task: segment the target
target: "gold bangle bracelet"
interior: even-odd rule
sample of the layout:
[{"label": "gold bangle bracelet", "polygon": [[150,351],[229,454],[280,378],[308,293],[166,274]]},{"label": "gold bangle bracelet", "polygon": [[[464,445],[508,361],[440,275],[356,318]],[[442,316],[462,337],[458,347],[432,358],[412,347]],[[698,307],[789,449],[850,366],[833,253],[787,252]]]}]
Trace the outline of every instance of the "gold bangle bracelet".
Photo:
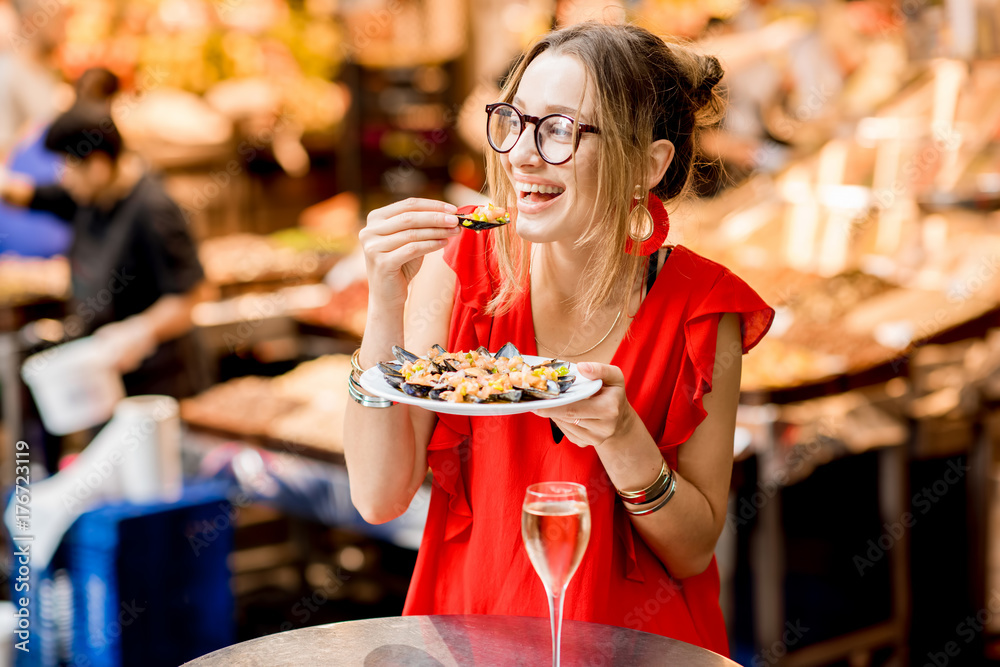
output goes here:
[{"label": "gold bangle bracelet", "polygon": [[360,347],[351,355],[352,375],[356,380],[366,371],[360,367],[359,357],[361,349]]},{"label": "gold bangle bracelet", "polygon": [[632,516],[641,516],[650,514],[662,508],[671,500],[675,493],[676,489],[676,479],[671,473],[671,480],[669,489],[660,502],[654,506],[646,509],[639,510],[631,509],[627,506],[625,506],[625,511]]},{"label": "gold bangle bracelet", "polygon": [[672,472],[664,459],[658,477],[646,488],[636,492],[623,491],[616,488],[617,494],[621,497],[624,502],[634,505],[639,505],[648,503],[660,497],[669,487],[673,477]]}]

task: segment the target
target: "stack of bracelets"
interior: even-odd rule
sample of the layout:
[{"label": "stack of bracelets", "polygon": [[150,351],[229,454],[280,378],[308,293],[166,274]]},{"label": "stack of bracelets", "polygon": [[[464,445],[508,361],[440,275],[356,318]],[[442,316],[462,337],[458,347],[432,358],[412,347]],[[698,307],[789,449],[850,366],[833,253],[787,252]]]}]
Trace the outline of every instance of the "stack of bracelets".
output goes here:
[{"label": "stack of bracelets", "polygon": [[[660,473],[655,481],[646,488],[640,491],[634,492],[615,490],[623,501],[626,512],[635,516],[641,516],[657,511],[670,501],[676,490],[676,480],[672,471],[664,460]],[[659,500],[655,506],[640,510],[634,509],[630,506],[644,505]]]},{"label": "stack of bracelets", "polygon": [[371,396],[365,393],[359,381],[364,371],[360,366],[359,360],[360,348],[353,353],[351,359],[352,369],[349,379],[348,388],[351,398],[356,402],[364,407],[381,408],[387,408],[396,404],[387,399]]}]

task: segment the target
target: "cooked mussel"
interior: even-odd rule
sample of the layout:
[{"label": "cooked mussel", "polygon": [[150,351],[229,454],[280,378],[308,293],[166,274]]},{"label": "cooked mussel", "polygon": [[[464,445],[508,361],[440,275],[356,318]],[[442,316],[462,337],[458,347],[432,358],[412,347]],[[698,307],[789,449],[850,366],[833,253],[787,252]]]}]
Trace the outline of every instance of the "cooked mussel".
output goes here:
[{"label": "cooked mussel", "polygon": [[448,388],[447,385],[441,385],[435,382],[431,377],[424,375],[416,375],[401,383],[402,390],[409,395],[420,398],[428,397],[432,390],[443,387]]},{"label": "cooked mussel", "polygon": [[393,345],[392,349],[393,355],[401,364],[408,362],[414,363],[420,360],[420,357],[398,346]]},{"label": "cooked mussel", "polygon": [[510,342],[508,342],[501,347],[494,356],[498,358],[501,357],[505,357],[509,359],[522,356],[520,352],[514,344]]},{"label": "cooked mussel", "polygon": [[443,372],[449,370],[453,370],[450,366],[446,368],[442,365],[437,364],[431,360],[423,358],[398,346],[394,345],[392,349],[395,358],[402,364],[409,362],[415,364],[419,362],[423,362],[427,364],[428,370],[432,372]]},{"label": "cooked mussel", "polygon": [[531,387],[518,387],[523,391],[524,395],[535,399],[546,400],[558,398],[561,392],[559,384],[549,379],[546,383],[546,389],[543,390]]},{"label": "cooked mussel", "polygon": [[[427,396],[433,400],[444,401],[448,401],[452,392],[454,391],[454,388],[448,385],[440,385],[430,390]],[[464,402],[477,404],[485,402],[477,396],[471,395],[466,395]]]},{"label": "cooked mussel", "polygon": [[487,400],[487,402],[505,402],[510,403],[519,402],[522,398],[523,392],[519,389],[513,389],[508,391],[491,395]]},{"label": "cooked mussel", "polygon": [[576,381],[576,376],[572,375],[566,375],[558,378],[557,383],[558,384],[560,393],[566,392],[572,385]]},{"label": "cooked mussel", "polygon": [[405,381],[405,378],[401,371],[401,364],[390,362],[378,362],[378,368],[382,373],[387,383],[391,386],[398,389],[400,384]]},{"label": "cooked mussel", "polygon": [[446,358],[448,352],[438,344],[435,344],[431,349],[431,361],[439,368],[446,371],[453,372],[459,370],[459,364],[453,360]]},{"label": "cooked mussel", "polygon": [[460,224],[463,228],[475,231],[480,231],[503,226],[511,222],[510,214],[504,209],[497,207],[492,204],[478,207],[474,205],[464,206],[458,209],[457,215]]}]

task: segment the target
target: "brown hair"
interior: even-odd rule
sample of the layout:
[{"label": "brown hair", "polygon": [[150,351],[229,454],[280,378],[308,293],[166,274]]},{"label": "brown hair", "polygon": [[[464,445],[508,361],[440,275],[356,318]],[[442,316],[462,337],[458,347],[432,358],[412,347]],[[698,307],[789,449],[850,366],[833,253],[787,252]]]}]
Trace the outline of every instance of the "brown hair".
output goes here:
[{"label": "brown hair", "polygon": [[[688,188],[696,147],[698,129],[719,121],[725,104],[714,88],[724,74],[717,58],[699,55],[679,44],[671,45],[641,27],[586,22],[546,34],[521,57],[501,90],[500,101],[511,102],[530,62],[546,51],[573,56],[581,62],[587,72],[588,90],[596,91],[596,118],[588,120],[600,127],[599,142],[597,200],[603,208],[578,242],[583,245],[599,240],[603,251],[594,256],[596,262],[573,306],[589,315],[618,296],[626,306],[631,286],[640,274],[643,259],[638,253],[638,243],[633,254],[625,254],[629,214],[636,184],[646,183],[647,151],[652,142],[663,138],[672,142],[676,152],[662,180],[651,190],[666,203],[681,196]],[[529,244],[515,235],[514,225],[497,229],[492,236],[502,279],[487,311],[497,314],[507,311],[523,288],[528,274]],[[516,211],[516,195],[503,170],[499,155],[487,150],[487,176],[494,202]]]}]

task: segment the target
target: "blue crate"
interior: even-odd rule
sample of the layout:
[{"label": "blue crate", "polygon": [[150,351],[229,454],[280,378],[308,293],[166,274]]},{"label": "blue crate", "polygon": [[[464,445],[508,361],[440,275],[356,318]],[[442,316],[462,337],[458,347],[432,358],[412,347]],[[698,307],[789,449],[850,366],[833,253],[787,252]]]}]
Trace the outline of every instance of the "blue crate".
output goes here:
[{"label": "blue crate", "polygon": [[[118,667],[122,665],[174,666],[235,642],[234,604],[227,558],[232,551],[235,513],[227,498],[228,482],[212,481],[186,487],[180,502],[143,505],[115,504],[86,513],[72,526],[52,565],[41,577],[32,601],[34,638],[31,655],[17,652],[17,667],[48,667],[68,659],[68,664],[92,667]],[[67,579],[72,589],[71,639],[65,629],[67,609],[64,601]],[[69,577],[53,576],[62,569]]]}]

